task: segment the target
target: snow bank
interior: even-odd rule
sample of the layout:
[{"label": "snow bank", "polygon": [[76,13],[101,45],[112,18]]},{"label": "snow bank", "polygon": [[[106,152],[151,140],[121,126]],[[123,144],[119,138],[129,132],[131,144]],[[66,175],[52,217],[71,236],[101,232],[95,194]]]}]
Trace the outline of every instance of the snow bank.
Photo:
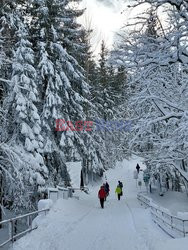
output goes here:
[{"label": "snow bank", "polygon": [[179,218],[180,218],[184,220],[188,220],[188,212],[177,212],[178,219]]},{"label": "snow bank", "polygon": [[[40,201],[39,199],[38,206],[38,210],[51,209],[53,205],[53,201],[50,199],[41,199]],[[43,212],[41,213],[33,220],[32,224],[32,228],[35,228],[39,226],[39,224],[40,224],[44,221],[46,213],[47,212]]]},{"label": "snow bank", "polygon": [[32,222],[32,228],[36,228],[41,224],[42,224],[45,218],[45,215],[43,214],[41,214],[37,216]]},{"label": "snow bank", "polygon": [[147,196],[152,198],[155,203],[162,207],[164,207],[170,210],[173,215],[177,215],[177,212],[188,212],[188,208],[187,203],[188,201],[186,193],[182,193],[173,191],[170,191],[166,192],[164,196],[160,196],[158,193],[158,192],[153,191],[153,193],[149,194],[151,193],[146,194]]},{"label": "snow bank", "polygon": [[53,201],[50,199],[41,199],[40,201],[39,199],[38,206],[38,210],[49,209],[53,206]]},{"label": "snow bank", "polygon": [[183,250],[187,250],[188,248],[188,238],[181,238],[179,239],[173,239],[169,240],[164,243],[165,242],[159,242],[157,243],[155,249],[153,250],[176,250],[180,249]]}]

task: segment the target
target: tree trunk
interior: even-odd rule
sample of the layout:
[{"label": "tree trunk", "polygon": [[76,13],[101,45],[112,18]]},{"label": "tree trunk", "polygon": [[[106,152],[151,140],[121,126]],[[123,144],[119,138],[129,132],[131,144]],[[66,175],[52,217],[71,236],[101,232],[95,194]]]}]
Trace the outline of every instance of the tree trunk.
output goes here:
[{"label": "tree trunk", "polygon": [[[2,206],[3,206],[2,202],[3,194],[2,179],[2,175],[0,173],[0,223],[3,219],[3,215]],[[0,225],[0,228],[2,228],[2,225]]]}]

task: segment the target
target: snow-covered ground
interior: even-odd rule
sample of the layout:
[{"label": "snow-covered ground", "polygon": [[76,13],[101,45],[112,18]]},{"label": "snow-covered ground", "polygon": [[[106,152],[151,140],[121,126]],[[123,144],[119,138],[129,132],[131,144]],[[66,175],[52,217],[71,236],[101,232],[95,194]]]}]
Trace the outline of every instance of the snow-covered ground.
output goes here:
[{"label": "snow-covered ground", "polygon": [[188,248],[188,239],[186,238],[183,238],[179,239],[174,239],[168,240],[164,242],[160,242],[160,240],[156,245],[155,250],[187,250]]},{"label": "snow-covered ground", "polygon": [[[188,239],[183,239],[181,248],[171,248],[179,245],[176,240],[170,238],[157,226],[152,222],[149,210],[141,207],[136,197],[138,190],[133,179],[133,173],[138,159],[133,159],[129,161],[124,161],[118,164],[117,168],[110,170],[106,173],[107,179],[110,185],[110,195],[106,201],[104,210],[100,208],[97,196],[99,185],[92,187],[90,195],[83,193],[80,194],[80,199],[58,200],[46,217],[41,220],[38,229],[27,235],[15,243],[13,250],[124,250],[170,250],[179,249],[183,250],[187,249]],[[118,180],[122,181],[124,185],[123,195],[122,200],[118,201],[115,194],[115,190]],[[183,243],[186,247],[183,248]]]},{"label": "snow-covered ground", "polygon": [[172,214],[177,215],[177,212],[188,212],[188,198],[186,194],[186,193],[175,192],[169,191],[164,194],[164,196],[160,196],[156,190],[155,192],[150,194],[144,193],[148,196],[151,197],[154,202],[168,209]]}]

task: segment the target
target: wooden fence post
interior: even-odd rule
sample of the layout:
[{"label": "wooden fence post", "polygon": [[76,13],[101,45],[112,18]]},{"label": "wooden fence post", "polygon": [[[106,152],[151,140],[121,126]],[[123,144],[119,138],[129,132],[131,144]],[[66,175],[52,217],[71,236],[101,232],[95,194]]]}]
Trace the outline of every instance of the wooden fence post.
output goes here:
[{"label": "wooden fence post", "polygon": [[173,217],[171,216],[170,215],[171,219],[171,227],[173,230]]},{"label": "wooden fence post", "polygon": [[14,221],[12,220],[10,221],[11,225],[11,239],[13,245],[14,242]]},{"label": "wooden fence post", "polygon": [[186,236],[185,229],[185,224],[183,219],[183,230],[184,238]]},{"label": "wooden fence post", "polygon": [[27,218],[27,224],[28,228],[32,229],[31,228],[31,219],[30,214]]},{"label": "wooden fence post", "polygon": [[[2,181],[2,174],[0,170],[0,222],[3,220],[3,189],[2,184],[3,186]],[[2,225],[0,224],[0,228],[2,228]]]}]

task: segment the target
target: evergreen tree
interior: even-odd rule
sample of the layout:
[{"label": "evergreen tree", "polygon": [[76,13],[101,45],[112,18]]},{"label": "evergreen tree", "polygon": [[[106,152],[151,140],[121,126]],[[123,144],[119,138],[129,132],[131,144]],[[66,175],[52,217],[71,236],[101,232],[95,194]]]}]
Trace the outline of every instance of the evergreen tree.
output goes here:
[{"label": "evergreen tree", "polygon": [[95,101],[98,106],[98,110],[100,114],[100,117],[106,121],[113,118],[113,112],[114,112],[113,108],[114,104],[112,96],[113,94],[111,90],[109,71],[108,58],[108,51],[107,49],[104,41],[102,41],[101,46],[101,50],[99,56],[99,65],[97,71],[97,80],[94,86],[93,87],[94,91],[93,94],[95,98]]},{"label": "evergreen tree", "polygon": [[93,31],[92,29],[83,29],[80,37],[82,46],[82,51],[80,52],[80,56],[78,59],[80,65],[81,65],[85,72],[86,76],[86,82],[90,85],[94,85],[97,80],[96,78],[97,74],[97,65],[95,60],[94,57],[91,44],[91,38]]},{"label": "evergreen tree", "polygon": [[44,165],[43,160],[39,152],[43,146],[40,134],[40,119],[36,105],[37,100],[36,73],[33,66],[34,60],[34,56],[31,47],[32,46],[28,40],[27,28],[24,24],[24,14],[21,19],[21,15],[24,13],[24,9],[21,1],[11,2],[13,1],[3,1],[1,6],[0,25],[1,25],[0,34],[2,39],[3,63],[0,72],[3,85],[3,97],[2,108],[3,110],[1,119],[0,136],[1,143],[0,152],[1,157],[0,168],[3,175],[3,196],[5,201],[9,200],[13,203],[13,207],[17,208],[20,207],[28,209],[32,206],[28,192],[33,192],[33,184],[39,188],[44,187],[47,170]]},{"label": "evergreen tree", "polygon": [[[12,145],[18,153],[26,162],[26,167],[23,168],[21,172],[21,179],[25,189],[20,189],[25,197],[27,191],[26,186],[32,191],[34,192],[33,188],[33,184],[38,187],[40,186],[44,186],[47,175],[47,171],[40,153],[42,152],[43,146],[43,138],[41,135],[41,123],[39,113],[38,114],[37,102],[39,102],[38,87],[36,84],[36,72],[34,66],[34,54],[32,50],[32,44],[28,40],[28,32],[22,20],[18,17],[17,23],[18,27],[18,31],[16,32],[17,42],[15,45],[15,50],[13,59],[11,83],[10,95],[6,101],[9,108],[9,112],[11,115],[11,121],[14,126],[9,126],[10,132],[13,131],[14,140]],[[19,193],[18,197],[20,197]]]},{"label": "evergreen tree", "polygon": [[84,9],[79,9],[79,4],[80,4],[82,0],[65,0],[63,4],[62,15],[63,26],[62,27],[62,33],[64,34],[63,43],[63,47],[66,48],[67,52],[71,55],[78,61],[79,65],[83,64],[83,60],[85,55],[85,45],[86,47],[85,41],[81,40],[83,39],[83,34],[85,33],[85,29],[77,21],[78,18],[83,15],[84,11]]},{"label": "evergreen tree", "polygon": [[[40,149],[43,148],[43,139],[40,134],[41,134],[41,123],[37,108],[35,104],[39,101],[38,88],[36,84],[36,72],[34,66],[34,54],[31,47],[31,43],[27,40],[28,38],[28,34],[25,28],[23,23],[19,19],[19,29],[16,33],[18,40],[16,44],[16,50],[14,54],[12,69],[12,78],[11,80],[13,88],[12,92],[12,103],[11,108],[15,109],[15,119],[16,123],[19,127],[17,136],[17,142],[19,145],[21,141],[28,152],[41,151]],[[23,138],[19,138],[19,136],[23,136]]]},{"label": "evergreen tree", "polygon": [[99,57],[99,64],[96,70],[95,76],[95,80],[91,82],[92,86],[93,103],[94,103],[96,107],[95,120],[96,122],[97,134],[100,138],[102,143],[100,144],[104,157],[104,170],[114,166],[116,160],[114,156],[114,149],[115,147],[113,143],[114,141],[114,132],[111,126],[111,120],[115,120],[115,112],[111,82],[114,73],[110,71],[111,69],[108,63],[108,52],[104,41],[102,41],[101,46],[101,51]]},{"label": "evergreen tree", "polygon": [[10,79],[11,69],[11,67],[12,47],[15,41],[15,35],[14,37],[15,29],[15,15],[16,3],[9,0],[2,0],[0,3],[0,101],[2,102],[3,96],[4,98],[7,91],[8,91],[7,80]]},{"label": "evergreen tree", "polygon": [[[50,170],[53,174],[56,180],[59,173],[59,179],[65,178],[66,181],[68,179],[65,167],[65,162],[68,160],[75,160],[87,158],[89,154],[87,148],[89,138],[91,139],[87,132],[74,131],[70,131],[70,129],[76,121],[85,121],[87,117],[86,112],[89,102],[87,99],[89,95],[89,88],[80,69],[78,62],[64,49],[64,39],[67,42],[62,29],[65,17],[64,15],[67,2],[56,1],[52,0],[40,1],[35,0],[33,3],[33,17],[32,21],[33,39],[35,45],[36,59],[38,66],[38,76],[42,91],[41,101],[43,106],[42,111],[43,128],[42,130],[45,136],[45,148],[44,148],[47,165],[50,166]],[[55,131],[55,119],[63,119],[66,121],[71,121],[68,125],[67,130],[62,133]],[[75,157],[75,155],[79,155],[79,157]]]}]

